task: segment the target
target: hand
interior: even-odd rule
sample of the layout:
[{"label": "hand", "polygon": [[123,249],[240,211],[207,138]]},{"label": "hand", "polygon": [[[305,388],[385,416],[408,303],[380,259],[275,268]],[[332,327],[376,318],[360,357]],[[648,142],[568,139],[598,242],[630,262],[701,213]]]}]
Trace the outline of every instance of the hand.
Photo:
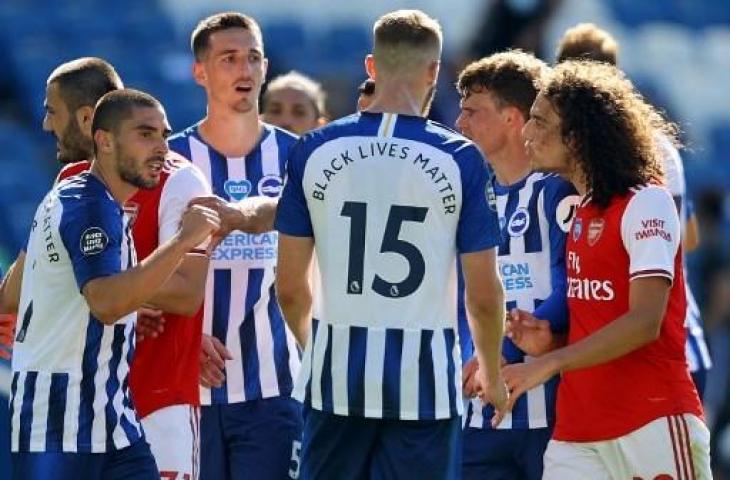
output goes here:
[{"label": "hand", "polygon": [[203,334],[201,345],[200,372],[200,383],[203,387],[210,388],[217,388],[221,386],[224,379],[225,360],[232,360],[233,357],[229,350],[215,337]]},{"label": "hand", "polygon": [[13,314],[0,314],[0,358],[4,358],[10,360],[14,341],[15,332],[15,328],[17,320],[17,316]]},{"label": "hand", "polygon": [[489,404],[493,405],[495,411],[491,421],[492,428],[496,428],[500,424],[506,414],[511,410],[509,392],[500,373],[492,381],[488,381],[486,376],[481,375],[481,371],[478,371],[481,378],[482,387],[480,397],[484,404]]},{"label": "hand", "polygon": [[507,408],[511,410],[519,396],[531,389],[545,382],[556,374],[558,371],[554,366],[549,354],[524,363],[518,363],[507,365],[502,368],[502,375],[510,392],[510,396]]},{"label": "hand", "polygon": [[218,229],[212,236],[208,248],[209,256],[222,240],[232,231],[245,229],[244,223],[245,217],[239,207],[217,196],[203,196],[195,198],[189,202],[188,208],[198,205],[213,210],[217,213],[220,220],[220,224]]},{"label": "hand", "polygon": [[550,323],[546,320],[542,320],[535,317],[530,313],[526,311],[515,308],[508,313],[507,318],[505,335],[513,341],[515,345],[527,354],[536,357],[548,352],[554,348],[555,339],[550,327]]},{"label": "hand", "polygon": [[159,336],[164,330],[165,319],[161,310],[148,307],[142,307],[136,312],[138,313],[136,327],[137,342],[143,341],[146,337],[155,338]]},{"label": "hand", "polygon": [[198,205],[194,205],[187,210],[183,215],[181,221],[180,229],[178,234],[181,240],[192,248],[194,248],[206,240],[210,235],[216,233],[220,228],[220,219],[217,212],[209,208]]},{"label": "hand", "polygon": [[481,385],[478,379],[477,373],[479,370],[479,364],[476,356],[470,359],[463,365],[462,374],[462,387],[465,397],[472,398],[479,394],[481,390]]}]

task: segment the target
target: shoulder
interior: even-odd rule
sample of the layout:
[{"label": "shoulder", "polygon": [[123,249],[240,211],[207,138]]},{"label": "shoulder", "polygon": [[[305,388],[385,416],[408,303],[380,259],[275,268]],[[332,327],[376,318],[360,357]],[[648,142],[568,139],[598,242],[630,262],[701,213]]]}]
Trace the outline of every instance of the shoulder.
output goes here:
[{"label": "shoulder", "polygon": [[56,188],[56,192],[62,211],[62,219],[66,222],[72,222],[82,218],[123,218],[123,209],[111,196],[105,186],[95,177],[88,172],[83,172],[61,182]]},{"label": "shoulder", "polygon": [[170,136],[167,140],[170,150],[184,156],[191,150],[189,144],[191,138],[194,138],[198,124],[194,124],[181,131],[178,132]]},{"label": "shoulder", "polygon": [[625,206],[622,213],[622,222],[629,222],[637,218],[654,218],[671,219],[678,218],[671,194],[668,189],[663,186],[655,185],[643,185],[631,189],[630,193],[626,197]]},{"label": "shoulder", "polygon": [[89,170],[91,163],[86,160],[82,161],[71,163],[64,165],[58,175],[57,181],[60,181],[72,176],[76,175],[82,172]]}]

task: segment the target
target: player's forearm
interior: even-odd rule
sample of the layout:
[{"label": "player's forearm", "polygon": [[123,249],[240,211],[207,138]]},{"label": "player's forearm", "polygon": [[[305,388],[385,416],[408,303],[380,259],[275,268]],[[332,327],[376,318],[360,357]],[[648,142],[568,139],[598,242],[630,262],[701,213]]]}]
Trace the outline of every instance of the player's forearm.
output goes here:
[{"label": "player's forearm", "polygon": [[499,373],[502,355],[501,349],[504,332],[505,306],[504,301],[504,292],[500,283],[492,294],[482,296],[478,299],[471,300],[467,292],[466,301],[469,322],[473,340],[480,366],[485,368],[488,379],[496,378]]},{"label": "player's forearm", "polygon": [[312,311],[312,295],[308,284],[302,284],[301,287],[290,292],[277,290],[277,295],[282,312],[288,325],[302,349],[306,346],[311,325]]},{"label": "player's forearm", "polygon": [[273,230],[278,199],[263,196],[251,197],[243,201],[236,204],[241,213],[235,225],[235,229],[250,233],[262,233]]},{"label": "player's forearm", "polygon": [[136,310],[149,300],[152,296],[172,274],[179,265],[181,260],[191,247],[176,236],[161,246],[134,268],[112,276],[98,278],[90,281],[83,287],[83,293],[93,314],[104,324],[112,324],[126,315]]},{"label": "player's forearm", "polygon": [[589,367],[608,362],[623,356],[655,340],[658,336],[661,325],[662,314],[653,314],[645,312],[631,310],[625,314],[596,332],[573,344],[546,354],[555,369],[555,373]]},{"label": "player's forearm", "polygon": [[204,299],[208,265],[208,257],[202,254],[188,253],[180,266],[167,280],[147,303],[165,312],[179,315],[192,316],[198,311]]},{"label": "player's forearm", "polygon": [[6,275],[3,279],[0,288],[0,313],[17,313],[20,301],[20,293],[23,275],[25,256],[25,252],[21,251],[15,261],[10,267]]}]

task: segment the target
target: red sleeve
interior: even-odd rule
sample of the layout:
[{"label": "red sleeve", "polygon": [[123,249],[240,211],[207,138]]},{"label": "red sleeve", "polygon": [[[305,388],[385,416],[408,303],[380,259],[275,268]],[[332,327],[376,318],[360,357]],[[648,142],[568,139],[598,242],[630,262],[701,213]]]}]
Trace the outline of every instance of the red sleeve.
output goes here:
[{"label": "red sleeve", "polygon": [[86,161],[78,162],[67,164],[62,168],[57,177],[56,182],[57,183],[65,179],[88,170],[89,170],[92,162]]}]

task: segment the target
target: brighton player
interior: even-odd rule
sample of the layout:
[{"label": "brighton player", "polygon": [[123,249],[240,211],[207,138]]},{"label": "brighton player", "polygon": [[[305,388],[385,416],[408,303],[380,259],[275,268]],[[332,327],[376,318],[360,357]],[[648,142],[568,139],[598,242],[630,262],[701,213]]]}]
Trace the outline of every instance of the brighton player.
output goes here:
[{"label": "brighton player", "polygon": [[36,212],[30,237],[21,293],[21,318],[12,362],[11,411],[12,478],[159,479],[159,474],[140,426],[128,388],[128,374],[135,347],[134,330],[135,310],[151,297],[171,275],[184,255],[219,228],[217,213],[200,206],[190,209],[182,218],[179,231],[147,259],[135,267],[136,256],[128,222],[121,206],[140,188],[149,188],[158,183],[167,150],[165,139],[170,130],[162,106],[152,96],[133,90],[120,90],[106,94],[98,104],[91,123],[96,159],[90,170],[60,183],[47,195]]},{"label": "brighton player", "polygon": [[262,99],[262,117],[263,121],[300,135],[326,124],[325,104],[326,95],[321,85],[312,79],[296,71],[292,71],[286,74],[276,77],[269,82]]},{"label": "brighton player", "polygon": [[[611,34],[591,23],[584,23],[568,29],[560,40],[557,49],[557,62],[573,59],[587,59],[604,62],[614,65],[618,64],[618,44]],[[680,217],[683,251],[687,252],[697,248],[699,241],[697,234],[697,220],[695,215],[689,211],[686,195],[686,185],[682,160],[680,154],[671,142],[665,139],[660,140],[666,185],[673,197]],[[688,305],[685,326],[687,334],[686,353],[689,368],[699,394],[703,396],[707,372],[713,366],[705,340],[699,308],[690,289],[685,270],[685,286]]]},{"label": "brighton player", "polygon": [[[528,363],[507,365],[503,372],[514,398],[562,371],[558,392],[556,425],[544,457],[545,479],[654,478],[711,479],[709,463],[709,433],[702,419],[702,406],[686,366],[684,320],[686,308],[679,237],[681,225],[669,191],[654,184],[661,179],[661,155],[656,139],[659,132],[672,139],[673,128],[639,96],[631,83],[614,67],[603,63],[569,61],[558,65],[534,102],[524,132],[527,152],[536,169],[558,173],[571,181],[582,197],[567,239],[567,290],[570,324],[567,346],[547,352]],[[529,329],[512,339],[533,355],[542,353],[521,341],[532,336]]]},{"label": "brighton player", "polygon": [[[456,329],[456,256],[460,255],[467,291],[467,306],[482,369],[481,387],[499,411],[506,402],[506,392],[498,370],[504,319],[503,291],[495,263],[499,232],[495,212],[489,208],[486,194],[487,168],[476,146],[451,130],[426,119],[438,73],[442,39],[440,25],[421,11],[405,10],[385,14],[374,25],[374,53],[366,58],[366,68],[379,85],[368,111],[346,117],[304,136],[290,153],[286,184],[275,222],[280,235],[277,289],[282,310],[300,345],[306,345],[296,396],[305,404],[305,426],[302,440],[301,479],[379,478],[459,479],[459,443],[462,409],[459,350]],[[321,276],[317,299],[313,301],[309,274],[315,250]]]},{"label": "brighton player", "polygon": [[[114,67],[102,59],[91,57],[83,57],[59,65],[48,77],[44,105],[46,113],[43,122],[43,129],[56,137],[56,155],[60,164],[65,166],[71,163],[89,159],[93,153],[93,141],[91,137],[91,123],[95,104],[104,94],[124,87]],[[0,311],[12,314],[17,312],[24,265],[25,252],[21,250],[16,260],[9,269],[3,281],[0,302]],[[1,329],[12,339],[15,322],[12,317],[6,317]],[[76,170],[81,171],[89,167],[85,166]],[[7,347],[13,347],[11,339]]]},{"label": "brighton player", "polygon": [[[200,317],[194,315],[202,303],[208,264],[207,257],[198,250],[187,253],[171,277],[147,304],[155,306],[155,318],[149,319],[150,308],[143,309],[137,321],[164,325],[164,331],[148,330],[145,339],[140,334],[143,330],[138,327],[138,345],[130,374],[130,388],[149,443],[162,478],[196,478],[199,467],[199,403],[198,378],[202,324]],[[139,190],[124,204],[129,216],[138,260],[144,259],[175,233],[183,212],[193,198],[210,194],[210,186],[199,171],[184,159],[167,153],[159,181],[154,187]],[[66,164],[59,175],[59,179],[67,178],[89,168],[94,158],[93,151],[86,148],[90,140],[90,129],[81,129],[80,138],[74,142],[79,145],[73,158],[86,159],[78,162]],[[96,65],[96,60],[81,59],[61,66],[56,70],[68,84],[75,79],[92,91],[102,91],[104,76],[93,77],[84,82],[76,76],[81,66]],[[59,144],[68,144],[69,128],[61,128],[56,134]],[[54,85],[59,74],[53,73],[49,85]],[[158,313],[157,309],[164,309],[164,316],[157,318]],[[48,97],[51,102],[55,97],[50,90]]]},{"label": "brighton player", "polygon": [[286,478],[294,464],[291,460],[298,450],[301,433],[301,407],[291,396],[293,381],[299,367],[299,357],[294,338],[284,322],[274,291],[274,274],[277,252],[277,233],[272,231],[274,214],[283,183],[286,156],[296,137],[285,131],[262,122],[259,117],[258,101],[267,66],[260,28],[252,18],[238,13],[220,13],[202,20],[193,31],[191,44],[195,60],[193,69],[195,80],[205,89],[208,100],[207,116],[200,122],[172,137],[169,142],[170,148],[188,159],[203,171],[215,195],[196,202],[219,211],[223,230],[214,236],[203,310],[204,354],[201,369],[201,479]]},{"label": "brighton player", "polygon": [[[578,198],[572,185],[555,174],[532,172],[521,133],[548,67],[532,55],[519,51],[510,51],[492,55],[467,65],[458,78],[457,87],[461,96],[461,113],[457,120],[457,127],[484,152],[494,173],[489,184],[495,196],[502,234],[498,252],[498,263],[505,291],[507,310],[512,316],[531,316],[548,321],[553,332],[564,335],[567,331],[565,239]],[[463,474],[465,479],[542,479],[542,457],[552,432],[558,376],[534,388],[520,399],[496,429],[492,427],[493,407],[473,398],[467,408],[463,441]],[[462,295],[459,296],[459,311],[460,340],[468,359],[472,349]],[[525,354],[505,337],[502,348],[505,361],[510,364],[526,361]],[[471,397],[475,392],[471,380],[477,367],[476,359],[467,360],[464,369],[465,393]]]}]

